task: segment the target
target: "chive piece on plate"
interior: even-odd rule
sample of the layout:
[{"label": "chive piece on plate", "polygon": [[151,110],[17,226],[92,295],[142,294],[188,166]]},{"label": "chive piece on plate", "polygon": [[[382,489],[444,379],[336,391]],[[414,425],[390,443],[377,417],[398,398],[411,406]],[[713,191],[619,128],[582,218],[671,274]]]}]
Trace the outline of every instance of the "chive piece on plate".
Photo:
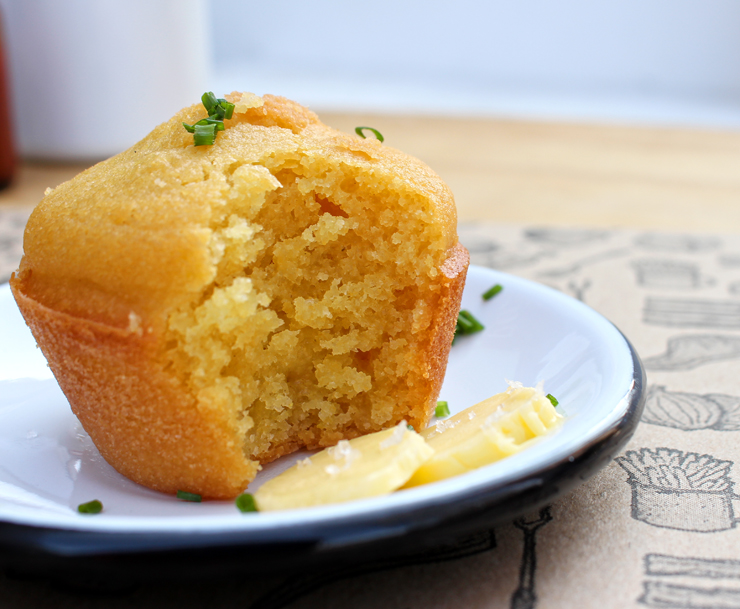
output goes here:
[{"label": "chive piece on plate", "polygon": [[184,491],[178,490],[176,494],[177,498],[184,501],[201,503],[202,499],[201,495]]},{"label": "chive piece on plate", "polygon": [[457,323],[455,329],[452,344],[454,345],[456,339],[460,336],[476,333],[485,329],[483,325],[469,312],[465,310],[461,310],[458,315]]},{"label": "chive piece on plate", "polygon": [[238,496],[235,501],[235,504],[239,511],[243,513],[256,512],[258,511],[253,495],[248,493],[245,493]]},{"label": "chive piece on plate", "polygon": [[435,417],[439,418],[443,418],[449,416],[450,412],[447,401],[438,401],[435,410]]},{"label": "chive piece on plate", "polygon": [[546,396],[549,401],[551,402],[554,407],[558,406],[559,402],[558,401],[555,397],[548,393]]},{"label": "chive piece on plate", "polygon": [[101,512],[103,508],[102,503],[98,500],[93,500],[79,505],[78,506],[78,512],[84,514],[97,514]]},{"label": "chive piece on plate", "polygon": [[460,334],[468,334],[474,332],[474,324],[465,317],[459,314],[457,325]]},{"label": "chive piece on plate", "polygon": [[484,327],[469,311],[465,310],[460,310],[458,317],[458,321],[465,329],[464,333],[468,334],[477,332],[482,331]]},{"label": "chive piece on plate", "polygon": [[500,284],[496,284],[488,290],[481,297],[486,301],[490,300],[500,292],[501,292],[503,288]]},{"label": "chive piece on plate", "polygon": [[383,142],[384,138],[381,133],[377,130],[371,127],[365,126],[359,126],[355,128],[355,132],[361,137],[365,140],[366,137],[363,132],[364,130],[368,130],[372,132],[376,137],[378,141]]}]

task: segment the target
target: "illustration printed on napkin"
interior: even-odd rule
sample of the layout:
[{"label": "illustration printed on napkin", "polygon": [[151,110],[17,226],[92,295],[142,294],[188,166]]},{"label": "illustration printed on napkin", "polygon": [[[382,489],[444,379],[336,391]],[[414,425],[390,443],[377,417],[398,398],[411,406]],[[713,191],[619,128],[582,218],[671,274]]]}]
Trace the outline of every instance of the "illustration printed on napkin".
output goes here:
[{"label": "illustration printed on napkin", "polygon": [[706,609],[717,608],[727,609],[740,607],[740,590],[737,586],[715,585],[718,580],[736,580],[740,579],[740,560],[673,556],[662,554],[647,554],[644,558],[644,571],[647,578],[643,583],[643,593],[637,601],[647,606],[661,608],[670,607],[688,609]]},{"label": "illustration printed on napkin", "polygon": [[634,243],[639,248],[656,251],[678,253],[698,253],[716,249],[720,247],[722,242],[718,237],[709,235],[697,235],[647,232],[639,235],[635,238]]},{"label": "illustration printed on napkin", "polygon": [[679,429],[684,431],[705,430],[709,429],[719,431],[740,431],[740,397],[714,393],[702,394],[668,391],[665,386],[652,385],[648,388],[645,407],[641,420],[644,423]]},{"label": "illustration printed on napkin", "polygon": [[690,327],[732,330],[740,329],[740,301],[685,299],[658,297],[647,297],[643,309],[643,322],[647,324],[674,327]]},{"label": "illustration printed on napkin", "polygon": [[546,506],[540,510],[538,515],[534,518],[523,517],[517,519],[513,522],[514,526],[523,532],[523,549],[519,575],[519,584],[511,598],[510,609],[535,609],[537,602],[537,597],[535,585],[535,577],[537,569],[536,548],[536,535],[538,530],[552,520],[550,506]]},{"label": "illustration printed on napkin", "polygon": [[669,338],[664,353],[642,359],[646,370],[667,371],[676,371],[691,370],[704,364],[740,358],[740,337],[728,335],[685,335]]},{"label": "illustration printed on napkin", "polygon": [[660,290],[695,290],[715,283],[715,279],[703,275],[701,268],[697,263],[680,260],[668,259],[640,258],[632,262],[631,266],[635,272],[637,284],[644,288]]},{"label": "illustration printed on napkin", "polygon": [[735,464],[731,461],[717,459],[711,455],[662,447],[655,449],[645,448],[627,451],[623,456],[617,457],[616,461],[629,475],[628,482],[632,488],[631,515],[633,519],[658,527],[687,531],[706,533],[723,531],[734,528],[739,520],[734,513],[733,500],[740,499],[733,491],[733,483],[730,478],[730,469]]}]

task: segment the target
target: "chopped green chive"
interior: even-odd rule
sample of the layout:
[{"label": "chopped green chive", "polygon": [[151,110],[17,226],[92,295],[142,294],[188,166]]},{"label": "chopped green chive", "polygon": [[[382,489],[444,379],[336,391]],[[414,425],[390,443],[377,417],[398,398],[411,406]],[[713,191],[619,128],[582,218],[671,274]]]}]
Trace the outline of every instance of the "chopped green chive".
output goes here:
[{"label": "chopped green chive", "polygon": [[212,92],[205,92],[201,98],[203,105],[208,113],[208,117],[200,120],[192,125],[183,122],[183,127],[190,133],[194,133],[194,146],[207,145],[213,145],[218,131],[224,131],[225,127],[223,123],[224,119],[232,119],[235,105],[222,98],[216,98]]},{"label": "chopped green chive", "polygon": [[222,120],[215,118],[209,117],[200,120],[193,124],[194,125],[189,125],[185,123],[182,124],[188,132],[194,133],[197,126],[207,126],[211,125],[215,126],[217,131],[223,131],[225,128]]},{"label": "chopped green chive", "polygon": [[221,119],[210,117],[199,120],[193,125],[197,126],[201,125],[202,126],[214,125],[217,131],[223,131],[225,128],[223,121]]},{"label": "chopped green chive", "polygon": [[456,340],[459,336],[471,334],[482,331],[484,327],[471,313],[465,310],[461,310],[459,313],[452,343],[454,345]]},{"label": "chopped green chive", "polygon": [[233,104],[222,98],[218,99],[220,107],[224,110],[224,119],[230,119],[233,117],[233,113],[235,108],[235,104]]},{"label": "chopped green chive", "polygon": [[225,111],[223,107],[222,108],[220,104],[216,105],[212,113],[211,112],[211,116],[219,120],[223,120],[225,116]]},{"label": "chopped green chive", "polygon": [[407,427],[408,430],[411,431],[415,431],[415,429],[412,425],[408,424]]},{"label": "chopped green chive", "polygon": [[219,105],[219,101],[213,92],[205,92],[201,98],[202,103],[209,115],[213,114],[215,108]]},{"label": "chopped green chive", "polygon": [[502,285],[496,284],[484,293],[481,297],[486,301],[491,299],[504,289]]},{"label": "chopped green chive", "polygon": [[439,418],[443,418],[449,416],[450,412],[447,401],[438,401],[435,410],[435,417]]},{"label": "chopped green chive", "polygon": [[383,142],[384,138],[381,133],[377,130],[371,127],[364,126],[360,126],[355,128],[355,132],[361,137],[365,140],[366,137],[363,132],[364,130],[368,130],[372,132],[376,137],[378,141]]},{"label": "chopped green chive", "polygon": [[236,498],[235,503],[238,510],[243,513],[256,512],[258,511],[254,497],[251,494],[245,493]]},{"label": "chopped green chive", "polygon": [[203,125],[197,124],[194,127],[194,146],[207,145],[213,145],[215,142],[217,129],[216,125],[210,124]]},{"label": "chopped green chive", "polygon": [[176,494],[177,498],[184,501],[201,503],[202,499],[201,495],[184,491],[178,490]]},{"label": "chopped green chive", "polygon": [[78,512],[84,514],[97,514],[101,512],[103,508],[102,503],[98,500],[92,500],[92,501],[78,505]]},{"label": "chopped green chive", "polygon": [[458,322],[464,329],[464,335],[481,331],[485,328],[471,313],[466,310],[460,310],[458,317]]},{"label": "chopped green chive", "polygon": [[473,333],[475,328],[474,324],[465,317],[460,315],[457,323],[459,327],[461,334],[466,334]]},{"label": "chopped green chive", "polygon": [[546,396],[547,399],[551,402],[554,407],[558,406],[559,402],[558,401],[555,397],[548,393]]}]

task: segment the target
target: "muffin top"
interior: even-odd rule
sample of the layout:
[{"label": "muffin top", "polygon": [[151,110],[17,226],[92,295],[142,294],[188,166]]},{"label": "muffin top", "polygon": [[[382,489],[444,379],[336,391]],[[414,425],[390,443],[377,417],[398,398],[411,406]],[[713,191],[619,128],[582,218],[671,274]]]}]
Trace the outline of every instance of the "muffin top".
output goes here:
[{"label": "muffin top", "polygon": [[[439,265],[457,242],[455,205],[451,193],[438,176],[420,161],[373,139],[363,139],[336,131],[320,122],[316,115],[301,105],[281,97],[233,93],[226,98],[237,103],[237,111],[212,146],[193,146],[193,136],[182,127],[207,116],[201,103],[184,109],[128,150],[94,166],[73,179],[48,192],[29,218],[24,240],[24,256],[17,275],[27,295],[52,309],[118,327],[128,327],[133,311],[153,331],[163,330],[168,313],[204,290],[216,278],[218,262],[214,256],[213,235],[233,206],[235,195],[257,200],[284,186],[277,180],[294,179],[285,172],[321,174],[322,167],[341,167],[347,176],[346,190],[360,189],[371,193],[390,183],[398,196],[415,201],[413,213],[434,226],[430,267]],[[383,210],[366,210],[379,216]]]}]

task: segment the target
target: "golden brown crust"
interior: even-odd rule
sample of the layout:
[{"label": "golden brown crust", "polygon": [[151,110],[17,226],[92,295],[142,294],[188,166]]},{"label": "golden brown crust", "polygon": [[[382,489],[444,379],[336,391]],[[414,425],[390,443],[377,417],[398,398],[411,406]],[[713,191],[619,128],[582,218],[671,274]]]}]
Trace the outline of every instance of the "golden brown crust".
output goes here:
[{"label": "golden brown crust", "polygon": [[[425,288],[436,307],[419,343],[408,353],[423,381],[408,389],[403,416],[419,430],[427,425],[441,387],[461,299],[469,257],[457,240],[455,202],[445,184],[423,163],[378,142],[344,135],[320,123],[314,113],[284,98],[264,96],[264,105],[237,117],[218,137],[218,146],[195,148],[181,124],[204,117],[200,106],[185,109],[131,149],[87,171],[51,192],[31,215],[24,239],[24,259],[10,283],[14,297],[73,409],[105,459],[122,474],[150,488],[169,493],[184,490],[219,499],[237,496],[256,473],[257,463],[245,456],[244,431],[223,405],[197,397],[166,356],[169,314],[212,289],[216,270],[209,243],[214,231],[211,216],[233,186],[235,167],[246,165],[280,171],[270,164],[276,157],[297,163],[303,159],[321,159],[333,166],[351,167],[359,188],[373,189],[375,183],[392,183],[396,195],[423,202],[417,211],[432,228],[436,275]],[[359,428],[345,427],[343,433],[306,430],[255,455],[260,462],[267,462],[304,446],[318,448],[360,433]]]},{"label": "golden brown crust", "polygon": [[454,335],[469,263],[469,253],[465,247],[458,243],[451,251],[441,269],[443,278],[443,289],[434,320],[430,329],[431,338],[428,351],[426,356],[429,360],[431,387],[426,418],[413,423],[418,430],[425,428],[435,408],[444,378],[450,350]]},{"label": "golden brown crust", "polygon": [[[17,304],[77,417],[105,459],[119,472],[138,483],[161,492],[173,494],[178,490],[197,492],[207,498],[226,499],[238,496],[255,474],[255,466],[244,457],[238,433],[216,409],[201,413],[195,400],[173,376],[164,371],[158,358],[159,346],[151,335],[123,330],[49,309],[25,295],[23,283],[14,274],[9,284]],[[419,430],[427,426],[442,385],[463,291],[469,259],[468,251],[459,243],[452,250],[442,269],[442,291],[438,310],[430,329],[430,339],[425,356],[429,364],[428,398],[421,401],[409,416],[409,423]],[[303,446],[296,442],[259,457],[266,464]],[[323,444],[316,441],[307,448],[322,448]]]},{"label": "golden brown crust", "polygon": [[[443,251],[449,251],[457,243],[455,199],[443,181],[424,163],[372,138],[364,140],[337,131],[319,122],[314,113],[283,97],[264,95],[265,105],[238,116],[218,138],[216,147],[194,147],[192,136],[182,128],[182,122],[192,123],[206,116],[201,104],[184,109],[130,149],[96,165],[51,191],[31,213],[24,236],[24,256],[18,271],[28,295],[51,308],[125,329],[131,309],[149,325],[161,330],[167,312],[203,289],[213,278],[214,269],[210,262],[208,222],[213,204],[222,198],[234,164],[266,163],[279,154],[323,157],[330,163],[350,165],[365,173],[368,181],[394,178],[398,191],[422,193],[434,205],[428,210],[445,232],[439,236]],[[126,259],[127,273],[119,273],[120,261]],[[101,248],[101,234],[106,246]]]},{"label": "golden brown crust", "polygon": [[[299,133],[310,125],[322,125],[317,115],[306,108],[286,98],[267,94],[262,98],[264,106],[253,108],[242,114],[237,114],[237,118],[245,120],[251,124],[267,127],[275,126],[291,130],[294,133]],[[241,94],[235,92],[226,97],[232,101],[237,101]]]},{"label": "golden brown crust", "polygon": [[163,370],[157,359],[157,346],[151,338],[52,310],[25,296],[21,282],[13,275],[10,284],[15,300],[75,413],[105,459],[117,470],[134,481],[159,491],[174,494],[178,490],[193,491],[212,498],[230,498],[240,493],[255,473],[255,467],[245,459],[237,435],[215,409],[206,413],[199,411],[194,399]]},{"label": "golden brown crust", "polygon": [[[229,428],[228,420],[218,418],[218,409],[200,412],[195,401],[173,376],[164,371],[158,358],[158,345],[153,337],[109,326],[49,309],[25,295],[23,283],[14,275],[9,283],[18,306],[75,413],[106,460],[123,475],[149,488],[172,494],[179,490],[193,490],[208,498],[225,499],[238,495],[255,475],[255,468],[243,455],[237,430]],[[451,252],[442,269],[443,287],[438,310],[432,325],[426,358],[429,363],[429,398],[420,403],[408,419],[419,430],[428,424],[442,385],[463,291],[469,259],[468,251],[459,243]],[[261,456],[262,462],[268,462],[300,448],[299,442]],[[315,443],[308,448],[321,448],[323,444]]]}]

